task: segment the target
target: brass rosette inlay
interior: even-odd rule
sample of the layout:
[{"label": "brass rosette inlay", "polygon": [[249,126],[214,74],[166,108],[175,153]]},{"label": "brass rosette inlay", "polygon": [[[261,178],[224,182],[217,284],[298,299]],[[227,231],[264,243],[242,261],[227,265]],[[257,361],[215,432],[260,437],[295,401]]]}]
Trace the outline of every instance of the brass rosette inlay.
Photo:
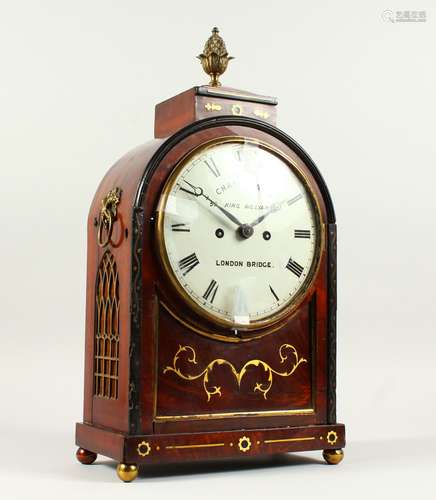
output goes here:
[{"label": "brass rosette inlay", "polygon": [[328,444],[333,445],[337,442],[338,438],[338,436],[336,432],[332,430],[327,433],[326,439],[328,443]]},{"label": "brass rosette inlay", "polygon": [[244,436],[240,438],[238,442],[238,447],[240,451],[244,453],[250,450],[251,446],[251,441],[249,437],[245,436]]},{"label": "brass rosette inlay", "polygon": [[237,104],[233,104],[231,108],[232,114],[236,116],[240,116],[241,115],[243,111],[243,107],[241,105]]},{"label": "brass rosette inlay", "polygon": [[137,452],[140,456],[144,457],[149,455],[151,451],[151,447],[149,443],[150,442],[143,441],[137,445]]}]

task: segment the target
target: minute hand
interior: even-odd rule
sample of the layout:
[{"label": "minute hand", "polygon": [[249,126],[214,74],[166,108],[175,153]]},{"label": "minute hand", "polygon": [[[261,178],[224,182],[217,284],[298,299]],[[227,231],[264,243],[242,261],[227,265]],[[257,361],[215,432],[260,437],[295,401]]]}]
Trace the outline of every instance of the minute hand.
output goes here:
[{"label": "minute hand", "polygon": [[258,224],[264,220],[268,215],[274,212],[279,210],[282,207],[278,206],[275,206],[260,216],[252,222],[249,225],[252,227]]}]

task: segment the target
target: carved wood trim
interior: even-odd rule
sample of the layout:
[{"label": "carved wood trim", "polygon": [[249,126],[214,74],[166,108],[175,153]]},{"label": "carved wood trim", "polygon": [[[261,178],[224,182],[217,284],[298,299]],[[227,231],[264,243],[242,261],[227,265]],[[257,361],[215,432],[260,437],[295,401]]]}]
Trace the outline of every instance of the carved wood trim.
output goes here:
[{"label": "carved wood trim", "polygon": [[328,399],[328,403],[327,413],[328,423],[336,423],[336,334],[337,296],[337,231],[336,224],[329,224],[328,227]]},{"label": "carved wood trim", "polygon": [[129,394],[129,429],[131,433],[137,432],[139,427],[139,397],[140,349],[141,327],[142,305],[142,256],[144,216],[144,210],[140,207],[135,207],[133,212],[132,225],[132,264],[131,287],[131,332],[129,353],[130,361]]}]

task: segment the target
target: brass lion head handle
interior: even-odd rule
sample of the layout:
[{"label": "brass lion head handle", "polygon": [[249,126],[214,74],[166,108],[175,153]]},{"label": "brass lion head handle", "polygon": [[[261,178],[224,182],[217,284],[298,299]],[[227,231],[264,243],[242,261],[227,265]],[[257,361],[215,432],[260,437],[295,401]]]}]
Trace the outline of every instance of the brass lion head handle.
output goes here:
[{"label": "brass lion head handle", "polygon": [[[102,204],[98,224],[98,229],[97,242],[100,247],[105,247],[110,241],[114,222],[117,218],[117,207],[120,201],[122,192],[121,188],[114,188],[104,197],[101,203]],[[107,233],[103,239],[103,232]]]},{"label": "brass lion head handle", "polygon": [[217,27],[213,27],[212,34],[207,41],[204,47],[203,53],[197,56],[201,63],[204,70],[211,78],[209,85],[215,87],[221,86],[219,79],[220,75],[224,73],[230,60],[235,58],[230,56],[229,56],[223,39],[218,35],[219,31]]}]

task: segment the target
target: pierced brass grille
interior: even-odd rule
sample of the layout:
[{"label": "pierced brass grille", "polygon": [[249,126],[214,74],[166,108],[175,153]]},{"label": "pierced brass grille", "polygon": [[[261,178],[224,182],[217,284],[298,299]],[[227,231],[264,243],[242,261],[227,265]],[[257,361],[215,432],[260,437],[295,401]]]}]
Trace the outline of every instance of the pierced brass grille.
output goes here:
[{"label": "pierced brass grille", "polygon": [[110,399],[118,399],[119,347],[119,281],[117,267],[114,257],[109,250],[103,256],[98,270],[96,288],[96,312],[94,358],[94,396]]}]

